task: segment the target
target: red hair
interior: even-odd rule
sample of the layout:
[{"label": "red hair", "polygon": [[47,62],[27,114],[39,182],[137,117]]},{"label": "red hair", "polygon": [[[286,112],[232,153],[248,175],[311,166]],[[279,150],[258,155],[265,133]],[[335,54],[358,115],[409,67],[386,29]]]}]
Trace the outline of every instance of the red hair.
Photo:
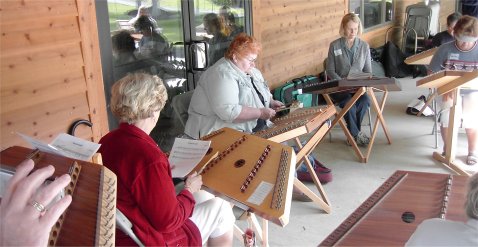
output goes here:
[{"label": "red hair", "polygon": [[261,45],[254,37],[250,36],[245,33],[240,33],[234,38],[225,54],[225,57],[231,60],[233,59],[233,55],[240,56],[244,56],[249,54],[252,53],[258,54],[259,53],[261,49]]}]

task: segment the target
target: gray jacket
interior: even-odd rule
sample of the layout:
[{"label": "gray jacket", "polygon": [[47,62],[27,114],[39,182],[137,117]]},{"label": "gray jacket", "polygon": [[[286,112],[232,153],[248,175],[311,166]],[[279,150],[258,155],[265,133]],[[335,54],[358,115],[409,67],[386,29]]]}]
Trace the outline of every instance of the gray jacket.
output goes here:
[{"label": "gray jacket", "polygon": [[371,62],[370,49],[368,44],[364,41],[357,38],[358,42],[358,46],[353,58],[353,62],[354,63],[350,64],[350,60],[347,54],[344,50],[344,38],[342,37],[332,42],[329,47],[328,56],[326,64],[326,71],[328,76],[332,79],[337,79],[346,78],[350,71],[371,73]]},{"label": "gray jacket", "polygon": [[[223,127],[227,127],[249,133],[251,133],[253,128],[257,125],[257,120],[253,120],[240,123],[233,123],[240,113],[243,106],[258,108],[269,107],[272,95],[267,84],[259,70],[253,68],[250,77],[227,58],[222,58],[211,67],[206,70],[201,76],[197,86],[194,91],[188,111],[189,116],[185,128],[185,133],[194,138],[199,138]],[[251,82],[252,77],[254,84],[264,97],[265,103],[265,107],[261,102]],[[270,121],[266,121],[268,126],[272,124]]]}]

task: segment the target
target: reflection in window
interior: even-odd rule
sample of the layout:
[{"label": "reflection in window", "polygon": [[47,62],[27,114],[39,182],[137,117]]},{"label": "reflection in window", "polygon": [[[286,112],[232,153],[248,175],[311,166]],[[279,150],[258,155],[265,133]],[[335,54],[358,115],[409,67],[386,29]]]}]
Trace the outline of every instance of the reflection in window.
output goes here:
[{"label": "reflection in window", "polygon": [[[173,44],[184,41],[182,27],[181,4],[181,0],[108,0],[109,23],[110,25],[113,59],[113,81],[117,81],[129,73],[140,71],[159,76],[164,82],[171,97],[177,94],[185,91],[186,80],[185,69],[185,60],[183,47],[176,46]],[[172,110],[168,101],[161,114],[165,117],[172,117]]]},{"label": "reflection in window", "polygon": [[238,6],[223,5],[219,9],[203,15],[201,24],[196,29],[196,35],[203,38],[208,44],[208,65],[210,66],[223,57],[233,38],[238,34],[244,31],[244,25],[243,10]]},{"label": "reflection in window", "polygon": [[393,0],[349,0],[349,11],[359,15],[365,29],[369,28],[386,23],[392,21],[393,15]]}]

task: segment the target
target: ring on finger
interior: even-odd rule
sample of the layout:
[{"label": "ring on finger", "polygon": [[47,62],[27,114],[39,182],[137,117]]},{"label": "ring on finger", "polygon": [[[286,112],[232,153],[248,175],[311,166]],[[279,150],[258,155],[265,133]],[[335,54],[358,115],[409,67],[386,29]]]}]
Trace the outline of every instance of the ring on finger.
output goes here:
[{"label": "ring on finger", "polygon": [[33,201],[31,204],[35,209],[41,213],[45,212],[46,210],[45,206],[42,204],[36,201]]}]

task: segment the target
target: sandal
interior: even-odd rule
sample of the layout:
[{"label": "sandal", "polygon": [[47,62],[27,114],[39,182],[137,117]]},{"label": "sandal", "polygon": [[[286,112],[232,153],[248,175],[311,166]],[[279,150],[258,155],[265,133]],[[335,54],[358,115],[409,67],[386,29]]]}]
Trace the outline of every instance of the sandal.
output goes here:
[{"label": "sandal", "polygon": [[466,164],[472,166],[470,165],[475,165],[478,161],[478,157],[476,155],[472,154],[471,154],[467,156],[467,160]]}]

